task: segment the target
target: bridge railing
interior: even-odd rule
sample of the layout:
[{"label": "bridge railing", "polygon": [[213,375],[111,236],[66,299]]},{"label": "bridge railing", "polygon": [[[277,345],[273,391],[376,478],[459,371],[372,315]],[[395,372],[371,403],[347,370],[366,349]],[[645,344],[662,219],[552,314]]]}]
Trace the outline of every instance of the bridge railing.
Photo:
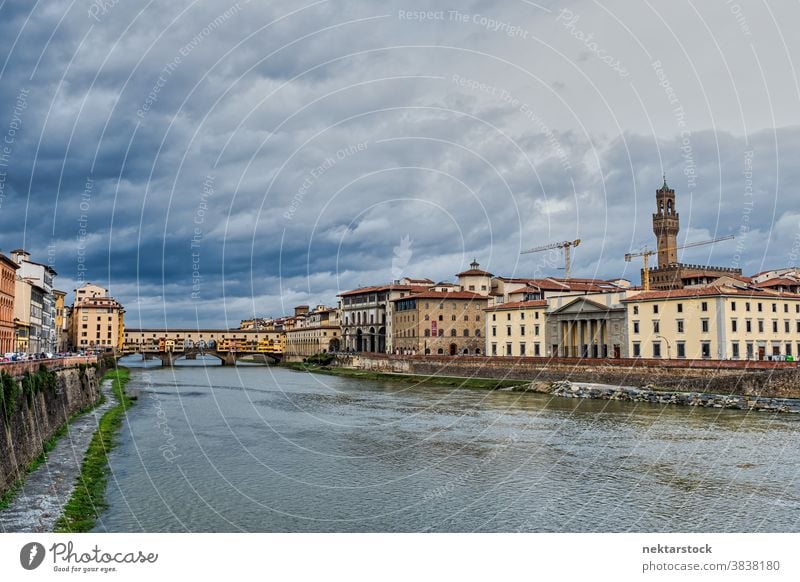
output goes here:
[{"label": "bridge railing", "polygon": [[97,356],[74,356],[72,357],[32,360],[0,363],[0,371],[5,372],[14,377],[18,377],[23,376],[26,372],[34,373],[38,371],[40,366],[44,365],[52,371],[77,367],[79,364],[92,364],[97,362]]}]

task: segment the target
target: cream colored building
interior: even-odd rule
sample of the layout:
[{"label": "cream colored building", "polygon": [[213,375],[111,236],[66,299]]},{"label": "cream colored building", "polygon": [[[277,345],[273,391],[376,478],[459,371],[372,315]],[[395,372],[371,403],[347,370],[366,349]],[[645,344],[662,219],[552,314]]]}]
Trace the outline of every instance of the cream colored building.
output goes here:
[{"label": "cream colored building", "polygon": [[484,351],[483,325],[484,315],[483,311],[487,306],[489,297],[477,293],[461,291],[427,291],[392,300],[392,336],[393,353],[400,354],[445,355],[482,355]]},{"label": "cream colored building", "polygon": [[732,286],[718,285],[698,288],[685,288],[680,290],[643,292],[624,299],[627,313],[629,348],[632,357],[686,359],[764,359],[770,356],[791,356],[796,359],[800,350],[800,295]]},{"label": "cream colored building", "polygon": [[73,348],[79,350],[118,350],[122,348],[124,329],[124,307],[113,298],[108,296],[108,291],[104,288],[87,282],[84,286],[75,290],[75,302],[71,308],[70,325],[70,342]]},{"label": "cream colored building", "polygon": [[545,299],[532,301],[510,302],[490,307],[485,310],[486,340],[485,353],[490,356],[501,356],[534,357],[547,355],[546,329],[545,320],[548,303]]},{"label": "cream colored building", "polygon": [[337,309],[318,305],[315,309],[298,316],[298,320],[294,328],[286,332],[285,356],[287,360],[297,360],[314,355],[339,351],[341,346],[341,331],[339,313]]}]

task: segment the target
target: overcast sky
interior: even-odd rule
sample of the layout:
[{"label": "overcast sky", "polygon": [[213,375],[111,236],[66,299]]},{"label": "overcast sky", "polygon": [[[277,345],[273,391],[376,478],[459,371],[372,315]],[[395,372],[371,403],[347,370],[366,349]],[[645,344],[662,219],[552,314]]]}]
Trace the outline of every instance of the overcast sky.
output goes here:
[{"label": "overcast sky", "polygon": [[407,276],[449,280],[476,258],[486,270],[504,276],[563,275],[560,258],[544,254],[519,255],[525,248],[568,239],[583,239],[574,256],[573,276],[639,279],[640,263],[624,263],[624,254],[653,244],[651,217],[663,172],[678,195],[682,243],[735,234],[736,240],[685,252],[682,261],[741,267],[746,274],[796,263],[800,248],[800,86],[793,56],[800,55],[800,4],[716,0],[691,2],[429,2],[152,2],[0,0],[0,247],[6,252],[23,245],[38,260],[55,264],[58,286],[71,292],[81,279],[105,285],[127,308],[127,326],[196,325],[231,326],[252,315],[278,315],[301,303],[333,303],[339,291]]}]

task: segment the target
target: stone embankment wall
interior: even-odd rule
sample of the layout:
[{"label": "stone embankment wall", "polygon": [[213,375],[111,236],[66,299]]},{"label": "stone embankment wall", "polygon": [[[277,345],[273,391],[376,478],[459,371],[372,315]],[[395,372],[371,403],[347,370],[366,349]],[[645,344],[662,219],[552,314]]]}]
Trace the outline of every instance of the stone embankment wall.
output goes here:
[{"label": "stone embankment wall", "polygon": [[[30,463],[42,453],[44,444],[77,412],[95,405],[99,398],[98,372],[93,365],[84,365],[68,368],[60,366],[50,372],[55,375],[53,383],[43,381],[34,389],[23,390],[17,393],[7,411],[5,400],[0,406],[0,494],[4,493],[17,480],[22,477]],[[10,373],[12,368],[3,365],[0,371]],[[17,376],[18,387],[22,387],[21,378]],[[38,371],[38,363],[36,369],[24,370],[33,373]]]},{"label": "stone embankment wall", "polygon": [[519,379],[552,383],[563,380],[633,387],[648,387],[655,390],[690,392],[706,392],[782,398],[800,398],[800,373],[795,362],[745,361],[664,360],[660,361],[627,359],[611,360],[598,360],[523,358],[416,356],[392,356],[377,354],[340,355],[336,360],[339,366],[383,372],[462,377]]}]

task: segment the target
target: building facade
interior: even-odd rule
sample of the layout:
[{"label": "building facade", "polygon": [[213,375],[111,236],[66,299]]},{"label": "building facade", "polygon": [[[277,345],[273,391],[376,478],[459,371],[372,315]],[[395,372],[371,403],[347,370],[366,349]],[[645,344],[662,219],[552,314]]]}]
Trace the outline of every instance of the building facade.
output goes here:
[{"label": "building facade", "polygon": [[604,358],[615,358],[628,357],[626,334],[626,310],[621,301],[627,296],[627,292],[594,294],[576,297],[556,297],[548,300],[547,327],[548,355],[556,357]]},{"label": "building facade", "polygon": [[12,258],[18,265],[17,277],[30,283],[34,288],[31,292],[31,299],[38,302],[30,308],[31,325],[28,343],[29,349],[32,353],[49,352],[54,352],[56,347],[56,333],[55,320],[56,316],[55,297],[53,290],[54,277],[58,274],[52,267],[30,260],[30,254],[22,249],[12,250]]},{"label": "building facade", "polygon": [[16,351],[16,329],[14,321],[15,300],[16,292],[16,273],[20,266],[11,259],[0,253],[0,359],[6,353]]},{"label": "building facade", "polygon": [[427,290],[427,285],[415,285],[400,283],[360,288],[339,294],[339,309],[341,321],[341,350],[352,352],[365,352],[390,353],[394,350],[393,341],[395,336],[392,329],[392,300],[404,297]]},{"label": "building facade", "polygon": [[108,295],[108,291],[104,288],[91,283],[87,283],[81,287],[75,290],[75,302],[70,311],[70,342],[73,348],[79,350],[100,350],[105,351],[121,349],[124,341],[124,309],[120,303]]},{"label": "building facade", "polygon": [[287,360],[300,359],[314,355],[340,351],[341,344],[341,324],[338,309],[319,305],[315,309],[310,311],[306,310],[302,318],[292,330],[286,332],[285,353]]},{"label": "building facade", "polygon": [[484,311],[490,299],[485,295],[463,291],[448,292],[444,291],[425,291],[392,300],[392,353],[403,354],[442,355],[484,355],[485,346],[483,334],[484,326]]},{"label": "building facade", "polygon": [[623,300],[627,313],[631,357],[683,359],[763,359],[776,356],[797,358],[800,353],[800,295],[740,288],[731,286],[710,286],[701,288],[641,293]]},{"label": "building facade", "polygon": [[487,308],[485,317],[486,323],[486,344],[485,353],[490,356],[536,357],[549,355],[546,338],[546,314],[548,303],[545,299],[532,301],[510,302]]}]

